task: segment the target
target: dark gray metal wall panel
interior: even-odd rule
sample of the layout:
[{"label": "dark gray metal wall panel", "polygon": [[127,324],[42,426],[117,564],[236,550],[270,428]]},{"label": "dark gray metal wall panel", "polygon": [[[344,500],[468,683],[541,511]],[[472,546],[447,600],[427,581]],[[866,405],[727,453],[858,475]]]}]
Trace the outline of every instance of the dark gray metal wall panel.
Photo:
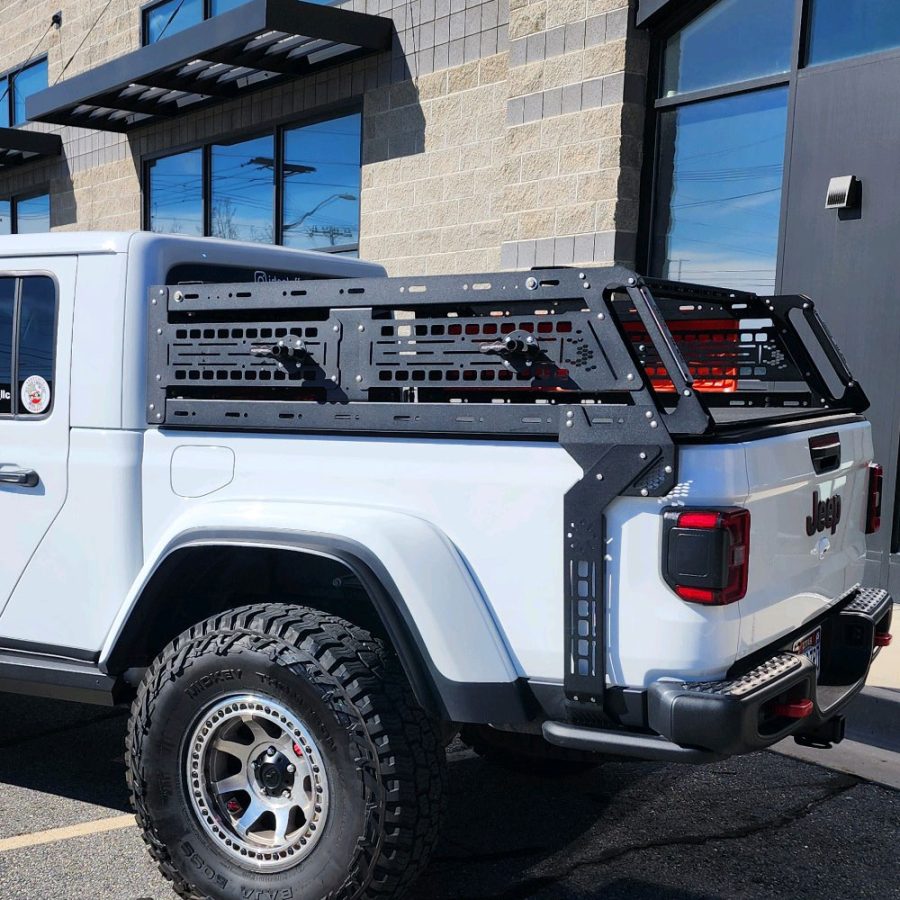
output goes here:
[{"label": "dark gray metal wall panel", "polygon": [[[877,458],[886,470],[882,529],[869,548],[881,554],[880,579],[888,586],[889,553],[898,473],[898,444],[900,440],[900,390],[898,386],[898,357],[900,353],[900,299],[897,295],[900,278],[900,119],[900,56],[882,56],[802,71],[798,79],[793,140],[787,186],[788,193],[781,290],[812,295],[870,398]],[[862,206],[859,212],[825,210],[826,193],[831,176],[857,175],[862,181]],[[893,579],[900,577],[900,566],[893,566]]]}]

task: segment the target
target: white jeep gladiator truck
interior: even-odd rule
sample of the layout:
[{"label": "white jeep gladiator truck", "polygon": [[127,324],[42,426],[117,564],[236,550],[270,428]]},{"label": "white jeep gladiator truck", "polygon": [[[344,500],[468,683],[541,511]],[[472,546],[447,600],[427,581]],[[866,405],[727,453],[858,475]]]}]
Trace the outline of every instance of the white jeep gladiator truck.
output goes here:
[{"label": "white jeep gladiator truck", "polygon": [[4,549],[0,571],[0,690],[132,707],[126,755],[133,806],[150,851],[181,897],[221,900],[306,900],[401,897],[426,862],[437,837],[447,741],[456,733],[494,759],[584,765],[604,754],[700,763],[764,748],[788,736],[823,748],[842,739],[844,707],[863,686],[874,654],[890,641],[891,602],[886,592],[862,586],[867,535],[879,525],[881,474],[873,459],[865,396],[806,297],[768,297],[650,280],[618,267],[390,280],[379,267],[346,258],[228,242],[139,233],[45,235],[0,239],[0,504]]}]

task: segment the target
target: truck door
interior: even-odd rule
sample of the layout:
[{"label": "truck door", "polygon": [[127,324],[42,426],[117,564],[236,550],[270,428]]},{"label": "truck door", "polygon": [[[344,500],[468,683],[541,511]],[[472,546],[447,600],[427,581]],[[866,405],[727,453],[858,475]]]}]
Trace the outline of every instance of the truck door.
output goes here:
[{"label": "truck door", "polygon": [[[65,501],[67,490],[67,464],[69,444],[69,410],[68,395],[72,329],[72,307],[77,258],[56,257],[43,259],[0,260],[0,545],[0,610],[4,610],[13,590]],[[0,636],[5,632],[0,614]],[[11,645],[0,637],[0,644]]]}]

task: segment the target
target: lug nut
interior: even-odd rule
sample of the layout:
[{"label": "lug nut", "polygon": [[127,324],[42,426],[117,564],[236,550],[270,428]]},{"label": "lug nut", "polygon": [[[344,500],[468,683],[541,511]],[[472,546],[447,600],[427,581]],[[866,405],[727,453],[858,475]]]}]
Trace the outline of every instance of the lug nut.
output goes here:
[{"label": "lug nut", "polygon": [[296,770],[296,768],[293,764],[289,764],[286,769],[289,774],[294,774]]},{"label": "lug nut", "polygon": [[277,751],[275,747],[274,746],[270,746],[267,750],[267,755],[271,757],[275,755]]}]

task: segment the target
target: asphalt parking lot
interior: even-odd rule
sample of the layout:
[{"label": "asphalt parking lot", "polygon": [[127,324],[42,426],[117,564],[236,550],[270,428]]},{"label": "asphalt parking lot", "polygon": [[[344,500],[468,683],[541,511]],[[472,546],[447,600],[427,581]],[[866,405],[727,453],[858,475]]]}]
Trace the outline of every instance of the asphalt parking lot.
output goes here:
[{"label": "asphalt parking lot", "polygon": [[[674,898],[678,900],[712,900],[716,898],[900,898],[897,876],[900,793],[850,775],[769,753],[697,768],[667,764],[609,761],[587,776],[567,776],[550,780],[499,770],[456,747],[451,749],[451,791],[441,845],[412,900],[519,900],[523,898]],[[136,828],[130,821],[123,762],[124,717],[112,711],[0,694],[0,897],[50,900],[166,900],[174,896],[146,856]]]}]

